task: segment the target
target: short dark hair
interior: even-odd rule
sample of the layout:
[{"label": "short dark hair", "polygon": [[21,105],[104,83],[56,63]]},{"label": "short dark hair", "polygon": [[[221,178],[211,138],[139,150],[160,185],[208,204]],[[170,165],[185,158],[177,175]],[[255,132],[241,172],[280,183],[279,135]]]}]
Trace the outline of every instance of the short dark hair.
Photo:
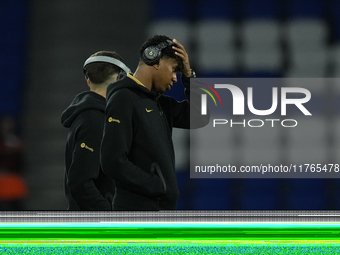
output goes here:
[{"label": "short dark hair", "polygon": [[[148,38],[143,44],[140,49],[139,55],[140,53],[140,58],[141,60],[145,49],[151,46],[155,46],[165,42],[169,40],[172,41],[172,39],[166,36],[162,35],[155,35],[155,36]],[[176,60],[178,64],[177,71],[180,72],[183,70],[183,62],[181,58],[175,54],[176,51],[171,47],[174,45],[170,45],[161,50],[161,57],[172,58]]]},{"label": "short dark hair", "polygon": [[[120,68],[112,64],[108,63],[95,62],[87,65],[86,65],[85,69],[85,73],[86,77],[90,79],[91,82],[95,84],[99,84],[103,83],[107,80],[114,74],[118,74],[121,70]],[[105,56],[114,58],[119,60],[122,61],[122,57],[117,53],[113,51],[102,50],[91,55],[91,57],[96,56]]]}]

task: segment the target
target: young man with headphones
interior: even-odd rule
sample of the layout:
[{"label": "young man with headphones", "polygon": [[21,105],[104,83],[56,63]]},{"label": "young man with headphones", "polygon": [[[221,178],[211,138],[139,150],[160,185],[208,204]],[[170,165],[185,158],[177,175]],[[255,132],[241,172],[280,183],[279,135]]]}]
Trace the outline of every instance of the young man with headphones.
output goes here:
[{"label": "young man with headphones", "polygon": [[64,127],[69,128],[65,153],[65,193],[68,203],[68,210],[112,210],[112,201],[115,189],[113,180],[105,175],[102,170],[100,164],[100,145],[102,138],[105,117],[106,93],[107,85],[118,80],[119,73],[123,71],[129,74],[130,70],[121,62],[122,58],[117,53],[109,51],[101,51],[94,54],[85,61],[83,68],[86,81],[90,89],[77,95],[72,102],[62,114],[61,121]]},{"label": "young man with headphones", "polygon": [[[169,210],[176,209],[179,192],[176,179],[174,150],[172,140],[172,127],[190,129],[190,103],[188,99],[178,103],[174,98],[162,95],[164,91],[169,90],[177,80],[177,71],[182,73],[181,81],[185,88],[186,97],[189,98],[190,84],[190,77],[196,76],[190,68],[189,57],[184,47],[176,39],[172,40],[165,36],[155,36],[148,39],[142,46],[140,50],[140,61],[134,74],[130,73],[123,79],[114,84],[108,85],[107,96],[106,117],[101,152],[101,160],[103,171],[115,181],[116,189],[113,205],[113,210]],[[205,118],[200,125],[205,126],[209,119]]]}]

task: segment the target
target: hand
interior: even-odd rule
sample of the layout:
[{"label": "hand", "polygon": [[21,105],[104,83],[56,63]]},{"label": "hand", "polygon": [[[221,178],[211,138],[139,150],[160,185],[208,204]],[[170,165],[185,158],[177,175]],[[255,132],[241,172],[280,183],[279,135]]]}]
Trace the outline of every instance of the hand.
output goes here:
[{"label": "hand", "polygon": [[190,67],[189,58],[187,53],[183,45],[179,43],[176,39],[173,39],[173,43],[174,42],[176,46],[171,47],[176,51],[175,54],[181,58],[183,62],[183,69],[182,73],[187,77],[190,77],[191,75],[191,71]]},{"label": "hand", "polygon": [[113,199],[113,194],[111,192],[107,192],[105,195],[105,199],[108,200],[112,205]]}]

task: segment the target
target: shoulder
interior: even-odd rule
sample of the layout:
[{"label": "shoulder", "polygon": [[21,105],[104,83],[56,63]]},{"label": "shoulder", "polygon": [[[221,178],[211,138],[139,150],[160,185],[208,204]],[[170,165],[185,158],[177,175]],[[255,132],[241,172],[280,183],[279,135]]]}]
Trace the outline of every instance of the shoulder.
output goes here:
[{"label": "shoulder", "polygon": [[136,93],[135,93],[131,90],[127,88],[121,88],[121,89],[114,91],[107,100],[107,104],[109,105],[115,103],[113,104],[120,103],[124,103],[133,102],[134,99],[136,99]]},{"label": "shoulder", "polygon": [[100,129],[103,127],[105,118],[105,114],[101,111],[93,109],[89,109],[80,113],[77,117],[74,124],[80,127],[85,129],[92,130]]}]

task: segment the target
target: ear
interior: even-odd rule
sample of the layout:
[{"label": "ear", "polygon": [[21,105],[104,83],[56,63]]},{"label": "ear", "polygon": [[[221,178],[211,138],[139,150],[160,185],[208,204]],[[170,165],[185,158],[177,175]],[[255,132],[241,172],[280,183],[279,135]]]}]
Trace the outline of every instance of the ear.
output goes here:
[{"label": "ear", "polygon": [[163,59],[164,58],[160,58],[158,61],[158,63],[153,65],[153,67],[157,70],[159,70],[161,65],[162,65]]},{"label": "ear", "polygon": [[91,83],[88,77],[86,81],[88,86],[89,87],[91,88]]},{"label": "ear", "polygon": [[160,62],[160,60],[158,64],[153,64],[155,65],[151,66],[157,70],[159,70]]}]

